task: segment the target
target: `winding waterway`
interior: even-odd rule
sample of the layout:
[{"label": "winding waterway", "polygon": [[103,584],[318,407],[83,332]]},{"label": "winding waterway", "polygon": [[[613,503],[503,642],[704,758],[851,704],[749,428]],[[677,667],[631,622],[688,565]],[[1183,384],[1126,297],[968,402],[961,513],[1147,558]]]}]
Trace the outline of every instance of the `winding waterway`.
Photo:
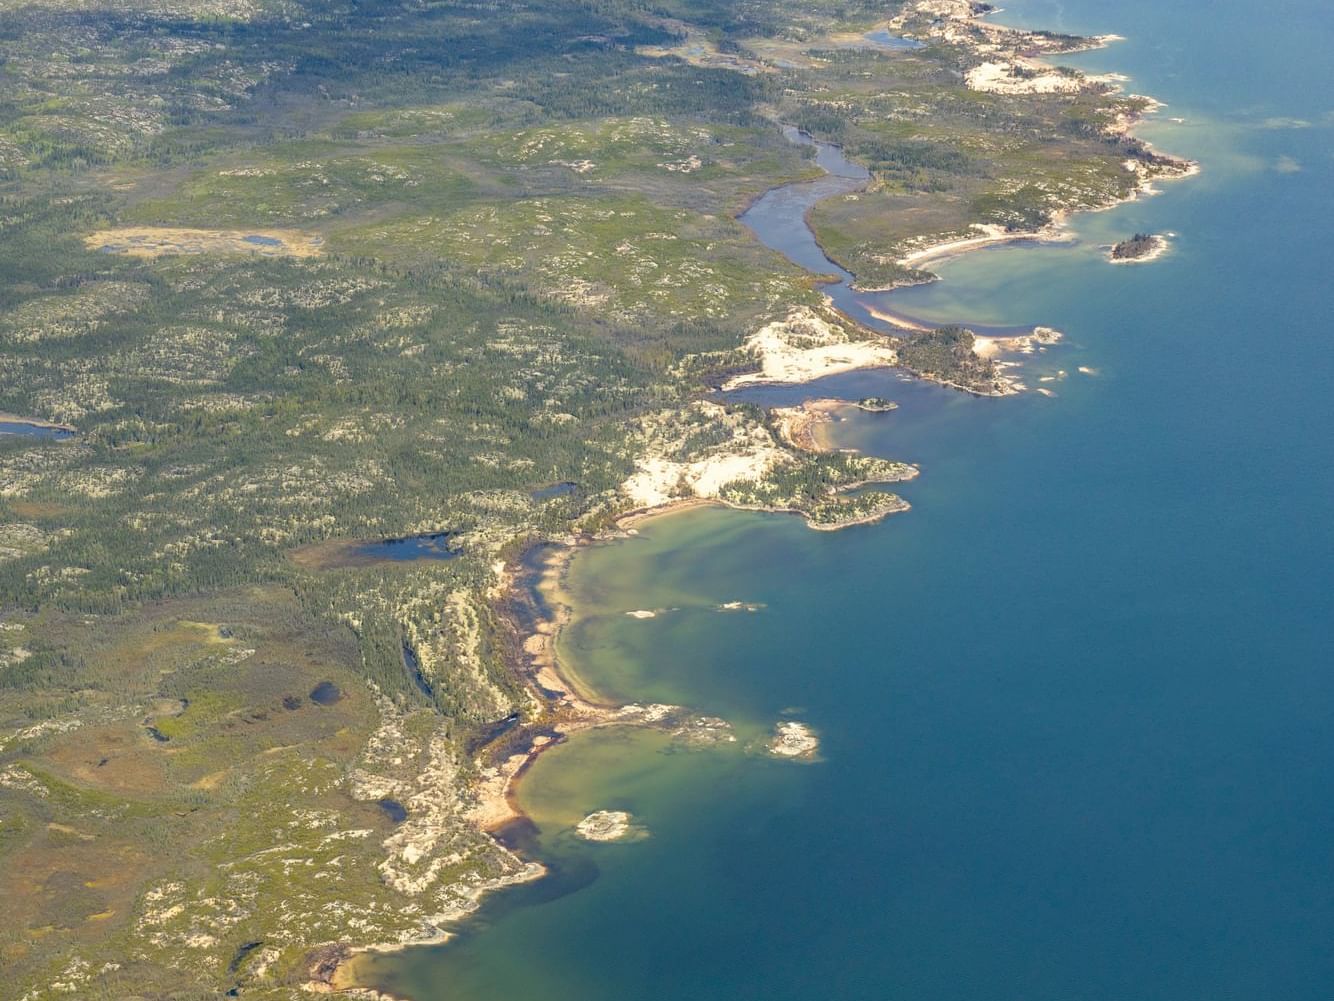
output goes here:
[{"label": "winding waterway", "polygon": [[[833,430],[839,444],[920,463],[923,476],[902,488],[915,509],[875,526],[815,534],[794,518],[705,509],[645,523],[634,539],[581,552],[567,581],[577,618],[561,637],[560,655],[608,697],[683,703],[733,721],[737,743],[687,752],[659,733],[622,729],[581,734],[537,760],[519,795],[535,826],[525,847],[552,866],[553,877],[493,896],[453,943],[376,958],[364,971],[377,986],[419,1001],[860,998],[911,1001],[1181,1001],[1185,998],[1324,1001],[1334,980],[1334,680],[1327,643],[1334,591],[1334,356],[1328,351],[1334,30],[1323,5],[1297,0],[1264,12],[1248,2],[1016,0],[1004,17],[1059,31],[1127,34],[1128,41],[1077,60],[1094,71],[1120,71],[1171,106],[1141,131],[1163,149],[1202,160],[1202,177],[1110,212],[1075,219],[1075,244],[981,250],[940,267],[943,282],[894,293],[902,311],[941,323],[961,317],[998,326],[1051,323],[1068,339],[1041,361],[1057,395],[980,400],[873,371],[782,391],[790,397],[886,395],[902,404],[891,414],[846,413]],[[808,721],[822,736],[820,762],[775,761],[752,748],[779,719]],[[627,810],[651,835],[631,844],[591,844],[574,836],[574,823],[593,810]],[[1134,231],[1176,232],[1172,253],[1149,266],[1110,267],[1101,247]],[[809,252],[788,214],[789,256]],[[810,189],[765,196],[798,204]]]},{"label": "winding waterway", "polygon": [[[871,179],[867,168],[847,159],[838,146],[817,140],[792,125],[782,126],[783,134],[794,144],[815,148],[815,163],[826,172],[823,177],[776,187],[763,194],[739,217],[761,243],[813,274],[831,279],[821,288],[835,307],[846,315],[871,328],[886,333],[903,333],[888,320],[893,317],[913,325],[927,322],[903,313],[895,299],[899,291],[868,291],[855,288],[854,276],[826,255],[808,221],[810,211],[823,200],[863,191]],[[1030,330],[1031,326],[968,323],[978,333],[1007,334]]]}]

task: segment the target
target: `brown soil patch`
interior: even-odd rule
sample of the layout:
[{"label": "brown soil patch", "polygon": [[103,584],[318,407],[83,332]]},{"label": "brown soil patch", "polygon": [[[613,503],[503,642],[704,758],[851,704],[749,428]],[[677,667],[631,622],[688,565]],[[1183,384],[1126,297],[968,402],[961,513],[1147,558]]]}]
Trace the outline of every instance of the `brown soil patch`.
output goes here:
[{"label": "brown soil patch", "polygon": [[85,237],[85,244],[89,249],[135,257],[153,258],[164,255],[245,253],[263,256],[312,257],[322,253],[323,237],[295,230],[273,229],[239,230],[215,230],[168,227],[122,227],[97,232]]},{"label": "brown soil patch", "polygon": [[150,745],[143,729],[130,723],[97,728],[85,728],[73,731],[40,758],[41,763],[66,780],[105,791],[134,796],[158,794],[166,790],[167,783],[158,749]]}]

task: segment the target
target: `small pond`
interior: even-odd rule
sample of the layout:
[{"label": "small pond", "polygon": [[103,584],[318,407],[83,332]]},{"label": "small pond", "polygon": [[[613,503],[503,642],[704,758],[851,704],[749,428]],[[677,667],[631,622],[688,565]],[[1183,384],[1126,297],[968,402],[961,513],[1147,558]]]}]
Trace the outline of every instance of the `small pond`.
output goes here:
[{"label": "small pond", "polygon": [[457,555],[457,551],[447,546],[451,533],[441,532],[414,536],[388,539],[358,544],[352,549],[352,555],[356,557],[397,561],[431,560],[450,559]]},{"label": "small pond", "polygon": [[11,435],[58,440],[72,437],[75,432],[68,428],[42,423],[36,423],[8,418],[2,418],[0,422],[0,435]]},{"label": "small pond", "polygon": [[325,680],[319,683],[310,693],[310,699],[318,705],[326,706],[334,704],[343,699],[343,693],[333,682]]}]

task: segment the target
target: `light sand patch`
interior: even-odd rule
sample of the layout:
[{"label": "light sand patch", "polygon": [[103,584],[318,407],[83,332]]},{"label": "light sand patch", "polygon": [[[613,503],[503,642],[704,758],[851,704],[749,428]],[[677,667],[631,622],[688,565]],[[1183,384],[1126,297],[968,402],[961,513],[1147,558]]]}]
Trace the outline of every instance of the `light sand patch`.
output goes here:
[{"label": "light sand patch", "polygon": [[637,839],[647,836],[647,832],[632,825],[632,815],[624,811],[610,811],[604,810],[591,813],[577,824],[575,829],[577,834],[586,840],[597,842],[607,842]]},{"label": "light sand patch", "polygon": [[[793,464],[795,458],[777,443],[768,429],[739,413],[730,413],[721,405],[697,400],[685,414],[665,414],[648,421],[653,427],[646,427],[646,454],[637,460],[636,471],[623,485],[623,492],[639,508],[659,508],[675,500],[720,498],[726,488],[739,483],[759,483],[776,468]],[[720,434],[718,441],[704,453],[681,450],[697,426],[680,418],[684,417],[707,417]]]},{"label": "light sand patch", "polygon": [[815,756],[819,747],[818,737],[809,725],[801,722],[788,720],[780,722],[775,727],[776,733],[768,745],[769,752],[775,756],[792,759],[809,759]]},{"label": "light sand patch", "polygon": [[137,257],[150,258],[169,255],[224,254],[242,253],[273,257],[277,256],[307,258],[322,253],[323,237],[295,230],[216,230],[169,227],[122,227],[97,232],[85,237],[85,245],[92,250]]},{"label": "light sand patch", "polygon": [[1082,76],[1058,71],[1053,67],[1042,66],[1026,61],[1001,62],[985,62],[968,71],[965,78],[968,88],[982,92],[1004,94],[1036,94],[1077,93],[1086,87],[1085,80]]},{"label": "light sand patch", "polygon": [[722,387],[727,390],[746,385],[770,383],[805,383],[828,375],[860,369],[895,366],[898,356],[890,343],[882,338],[857,336],[848,328],[825,317],[806,306],[795,309],[784,319],[767,324],[747,339],[745,348],[759,363],[760,371],[736,376]]},{"label": "light sand patch", "polygon": [[687,464],[657,456],[639,461],[638,471],[625,482],[623,490],[637,506],[647,508],[660,507],[679,497],[717,498],[725,486],[738,482],[759,482],[777,465],[789,462],[789,456],[772,444],[755,446],[737,454],[717,454]]},{"label": "light sand patch", "polygon": [[970,227],[977,235],[933,245],[912,252],[901,258],[898,263],[906,267],[920,267],[928,263],[934,263],[987,246],[1026,240],[1040,240],[1044,242],[1066,242],[1072,239],[1072,235],[1060,227],[1060,217],[1052,226],[1036,231],[1012,231],[996,224],[974,224]]},{"label": "light sand patch", "polygon": [[531,750],[510,755],[498,764],[481,767],[474,789],[475,801],[467,814],[469,819],[484,830],[494,830],[515,819],[520,815],[511,802],[509,794],[513,781],[525,765],[550,742],[551,738],[545,735],[538,735],[533,739]]},{"label": "light sand patch", "polygon": [[1031,333],[1008,337],[1002,337],[974,335],[973,346],[974,353],[983,358],[992,358],[1002,354],[1033,354],[1042,347],[1054,344],[1061,340],[1062,334],[1058,331],[1048,327],[1035,327]]}]

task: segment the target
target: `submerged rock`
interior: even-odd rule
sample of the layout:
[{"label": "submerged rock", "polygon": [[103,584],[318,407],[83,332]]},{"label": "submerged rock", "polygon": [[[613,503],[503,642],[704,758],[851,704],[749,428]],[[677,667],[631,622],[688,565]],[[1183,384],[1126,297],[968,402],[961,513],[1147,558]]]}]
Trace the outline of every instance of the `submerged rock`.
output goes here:
[{"label": "submerged rock", "polygon": [[718,717],[696,716],[688,719],[671,732],[678,744],[690,748],[704,747],[735,742],[736,738],[730,723]]},{"label": "submerged rock", "polygon": [[577,824],[575,829],[578,835],[586,840],[598,842],[619,841],[646,836],[646,832],[633,826],[631,813],[623,811],[613,811],[601,810],[590,814]]}]

